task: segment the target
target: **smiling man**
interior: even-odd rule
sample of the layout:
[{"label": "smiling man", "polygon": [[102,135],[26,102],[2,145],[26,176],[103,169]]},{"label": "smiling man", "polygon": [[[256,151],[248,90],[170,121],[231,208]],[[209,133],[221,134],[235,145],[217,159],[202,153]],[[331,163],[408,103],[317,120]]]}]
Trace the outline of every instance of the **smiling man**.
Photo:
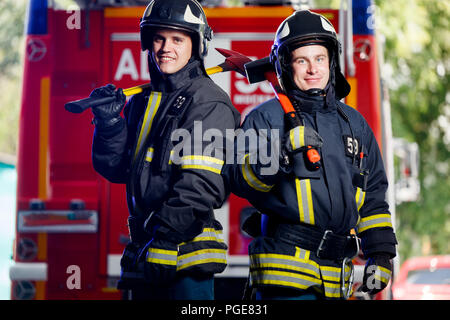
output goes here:
[{"label": "smiling man", "polygon": [[159,299],[208,300],[214,297],[213,274],[222,272],[226,266],[226,245],[221,237],[222,226],[215,218],[213,210],[221,206],[228,193],[220,174],[226,155],[222,148],[217,147],[205,157],[202,152],[208,141],[181,141],[189,145],[180,156],[181,162],[173,161],[172,152],[174,145],[171,134],[178,129],[192,133],[195,123],[201,123],[202,133],[210,129],[219,130],[224,138],[227,129],[235,129],[239,124],[240,116],[231,103],[227,94],[216,85],[206,74],[204,63],[212,33],[201,5],[196,0],[154,0],[148,5],[140,22],[141,50],[148,50],[148,61],[152,87],[132,97],[124,108],[124,118],[120,115],[125,103],[125,96],[111,84],[94,90],[90,96],[97,97],[116,96],[114,103],[93,108],[95,127],[92,156],[95,170],[111,182],[126,184],[129,215],[128,222],[130,241],[126,247],[121,262],[120,289],[131,290],[132,299]]},{"label": "smiling man", "polygon": [[[380,152],[372,130],[359,112],[339,101],[349,93],[350,87],[342,73],[339,64],[340,44],[332,24],[324,16],[305,10],[296,12],[282,22],[277,30],[270,57],[277,74],[280,85],[292,103],[300,123],[292,125],[277,99],[270,100],[257,107],[247,115],[242,126],[243,130],[268,133],[278,129],[284,137],[279,152],[272,152],[273,157],[280,155],[280,169],[272,174],[265,174],[266,164],[258,162],[227,166],[225,170],[232,192],[248,200],[259,212],[250,217],[244,224],[246,232],[256,237],[249,246],[251,291],[257,299],[347,299],[351,293],[351,260],[358,252],[359,246],[353,231],[361,238],[363,253],[368,260],[365,271],[363,290],[373,294],[385,288],[389,281],[392,269],[390,259],[395,256],[396,239],[392,227],[388,204],[385,200],[387,181]],[[313,163],[307,156],[310,148],[316,148],[321,160]],[[259,137],[268,141],[261,145],[276,145],[274,136],[264,134]],[[250,158],[253,150],[247,148],[241,152]]]}]

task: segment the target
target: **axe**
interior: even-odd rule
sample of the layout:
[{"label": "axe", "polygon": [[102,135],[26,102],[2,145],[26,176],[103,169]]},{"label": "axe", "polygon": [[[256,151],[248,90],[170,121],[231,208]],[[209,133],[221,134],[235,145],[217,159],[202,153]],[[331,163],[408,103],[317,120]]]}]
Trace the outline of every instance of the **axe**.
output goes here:
[{"label": "axe", "polygon": [[[215,49],[226,58],[224,62],[214,67],[206,69],[207,74],[210,75],[222,72],[233,71],[238,72],[246,77],[244,65],[252,60],[246,56],[234,51],[220,48]],[[89,97],[80,100],[69,102],[65,104],[65,109],[72,113],[80,113],[89,108],[104,104],[112,103],[116,97],[93,98]],[[141,92],[150,86],[150,83],[146,83],[141,85],[124,89],[123,92],[127,97]]]}]

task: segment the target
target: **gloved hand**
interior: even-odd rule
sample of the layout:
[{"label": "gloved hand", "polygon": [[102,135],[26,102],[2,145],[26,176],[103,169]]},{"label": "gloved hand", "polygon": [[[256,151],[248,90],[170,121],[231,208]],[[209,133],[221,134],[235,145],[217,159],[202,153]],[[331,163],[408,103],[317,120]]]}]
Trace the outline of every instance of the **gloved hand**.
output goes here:
[{"label": "gloved hand", "polygon": [[284,139],[284,146],[285,150],[289,153],[294,153],[299,151],[303,148],[309,146],[316,148],[320,148],[323,144],[323,140],[317,132],[313,128],[309,127],[301,126],[297,126],[285,134]]},{"label": "gloved hand", "polygon": [[96,106],[92,108],[92,112],[95,116],[94,121],[96,127],[106,128],[111,126],[121,120],[120,114],[125,104],[126,97],[120,87],[116,92],[115,88],[117,88],[112,84],[108,84],[108,85],[94,89],[89,96],[93,98],[99,98],[112,97],[116,98],[111,103],[102,105]]},{"label": "gloved hand", "polygon": [[178,245],[169,241],[153,238],[145,247],[146,252],[144,266],[144,272],[146,281],[152,284],[159,284],[170,283],[175,278],[177,266],[178,249]]},{"label": "gloved hand", "polygon": [[375,253],[370,257],[366,263],[364,271],[363,284],[361,287],[361,291],[366,292],[372,295],[376,294],[384,289],[388,284],[392,274],[392,266],[388,255],[383,253]]}]

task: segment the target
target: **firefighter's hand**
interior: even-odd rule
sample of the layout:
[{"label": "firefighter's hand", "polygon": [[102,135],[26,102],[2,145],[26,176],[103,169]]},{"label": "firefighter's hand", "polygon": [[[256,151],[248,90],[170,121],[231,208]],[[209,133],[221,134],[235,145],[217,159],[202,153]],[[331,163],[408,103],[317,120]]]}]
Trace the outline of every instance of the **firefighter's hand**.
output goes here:
[{"label": "firefighter's hand", "polygon": [[392,266],[388,255],[381,253],[377,253],[370,257],[366,263],[364,271],[363,283],[361,287],[361,291],[374,295],[383,290],[388,284],[390,280],[392,273]]},{"label": "firefighter's hand", "polygon": [[115,99],[110,103],[93,107],[92,111],[95,117],[94,122],[97,127],[109,127],[120,121],[120,114],[125,104],[126,97],[123,93],[122,89],[115,90],[116,88],[113,84],[109,84],[99,88],[94,89],[90,95],[90,97],[95,98],[102,98],[111,97]]},{"label": "firefighter's hand", "polygon": [[301,126],[297,126],[285,134],[284,139],[284,147],[288,153],[294,153],[301,150],[303,148],[309,146],[316,148],[320,148],[323,144],[323,140],[317,132],[313,128],[309,127]]}]

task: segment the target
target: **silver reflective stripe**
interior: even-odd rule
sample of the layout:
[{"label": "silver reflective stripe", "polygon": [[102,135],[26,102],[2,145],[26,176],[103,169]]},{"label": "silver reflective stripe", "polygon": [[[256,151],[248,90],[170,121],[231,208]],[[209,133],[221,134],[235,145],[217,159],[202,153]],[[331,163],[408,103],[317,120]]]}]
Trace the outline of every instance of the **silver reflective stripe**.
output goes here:
[{"label": "silver reflective stripe", "polygon": [[272,189],[273,185],[272,186],[264,184],[264,183],[257,178],[252,169],[249,160],[249,154],[246,154],[244,158],[245,162],[242,166],[242,173],[245,180],[249,186],[258,191],[264,192],[268,192]]},{"label": "silver reflective stripe", "polygon": [[299,216],[300,222],[307,223],[313,225],[315,224],[313,204],[312,198],[311,185],[310,179],[304,179],[300,180],[296,178],[296,185],[297,199],[299,211]]},{"label": "silver reflective stripe", "polygon": [[292,270],[307,273],[312,275],[318,278],[320,277],[319,270],[315,262],[309,261],[301,261],[297,258],[290,256],[286,255],[272,254],[254,254],[250,256],[252,268],[276,268],[281,269]]},{"label": "silver reflective stripe", "polygon": [[368,217],[361,218],[358,224],[357,225],[357,232],[360,233],[369,229],[377,227],[392,227],[391,218],[390,214],[375,214],[377,215],[366,216]]},{"label": "silver reflective stripe", "polygon": [[359,211],[364,203],[365,196],[366,192],[364,191],[362,191],[362,189],[358,187],[357,190],[355,197],[355,199],[357,206],[357,210]]},{"label": "silver reflective stripe", "polygon": [[153,156],[154,152],[154,148],[151,148],[151,147],[147,149],[146,158],[145,156],[145,161],[150,162],[152,161]]},{"label": "silver reflective stripe", "polygon": [[311,286],[321,286],[321,280],[316,278],[311,277],[303,274],[299,274],[291,272],[272,270],[257,270],[255,271],[251,271],[252,283],[259,284],[268,284],[286,286],[294,287],[302,289],[305,289]]},{"label": "silver reflective stripe", "polygon": [[171,265],[176,265],[177,263],[177,256],[178,252],[173,250],[168,250],[153,248],[149,248],[148,251],[147,258],[147,262],[160,264]]},{"label": "silver reflective stripe", "polygon": [[303,147],[305,146],[304,137],[304,126],[298,126],[290,130],[289,134],[290,136],[290,140],[292,149],[295,150],[301,147]]},{"label": "silver reflective stripe", "polygon": [[192,169],[205,170],[220,174],[224,163],[224,161],[220,159],[207,156],[195,155],[191,155],[187,156],[183,156],[181,159],[181,169]]},{"label": "silver reflective stripe", "polygon": [[147,137],[151,129],[152,124],[157,111],[161,101],[162,93],[160,92],[151,92],[149,99],[144,116],[144,117],[139,135],[134,157],[136,157],[140,150],[144,144]]},{"label": "silver reflective stripe", "polygon": [[194,265],[209,263],[221,263],[226,264],[226,250],[222,249],[203,249],[201,250],[197,250],[191,253],[185,254],[178,257],[177,271],[190,267]]}]

